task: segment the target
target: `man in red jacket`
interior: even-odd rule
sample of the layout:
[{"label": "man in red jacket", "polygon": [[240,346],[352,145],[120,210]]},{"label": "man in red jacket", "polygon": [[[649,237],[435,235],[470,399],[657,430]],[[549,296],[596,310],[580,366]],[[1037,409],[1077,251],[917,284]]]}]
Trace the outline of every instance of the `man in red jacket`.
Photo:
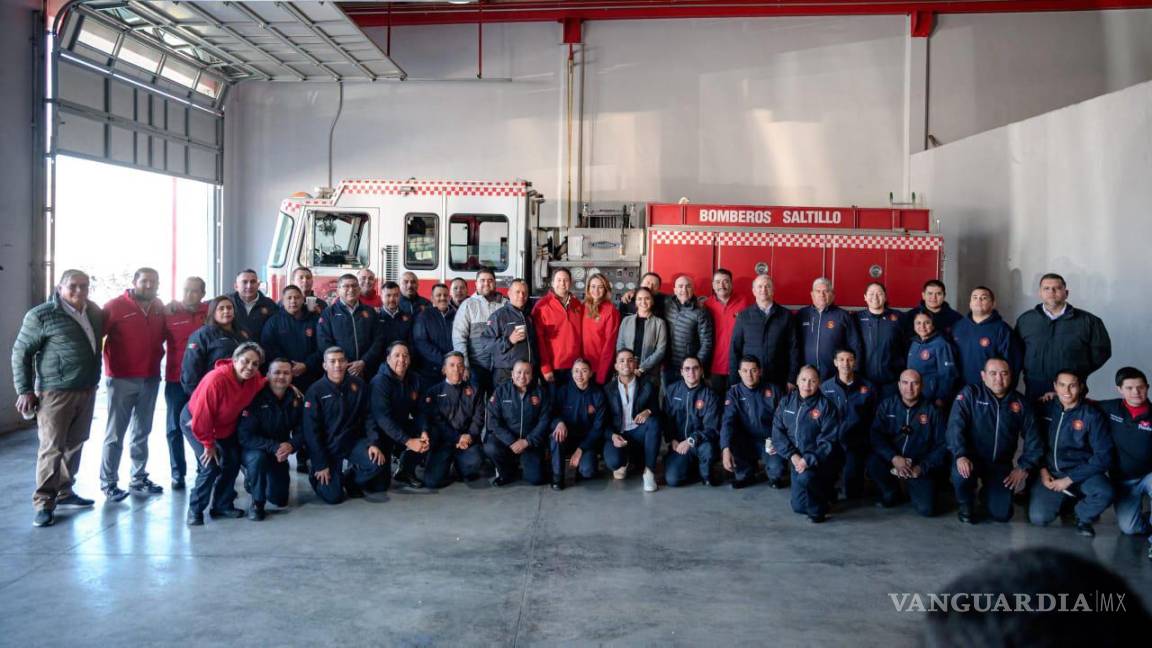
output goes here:
[{"label": "man in red jacket", "polygon": [[720,267],[714,273],[712,279],[713,296],[704,300],[702,304],[711,314],[713,322],[714,338],[712,357],[710,363],[710,386],[722,399],[726,393],[728,388],[730,353],[730,344],[738,313],[750,304],[744,293],[735,293],[733,289],[733,277],[730,271]]},{"label": "man in red jacket", "polygon": [[164,304],[157,298],[158,272],[145,266],[134,273],[132,288],[103,306],[106,338],[103,352],[108,396],[108,419],[101,463],[101,479],[102,489],[109,501],[122,501],[129,493],[117,487],[118,473],[126,431],[131,423],[132,432],[129,451],[132,463],[129,487],[131,491],[145,495],[161,494],[163,489],[149,480],[147,471],[148,443],[160,378],[160,362],[164,352],[166,312]]},{"label": "man in red jacket", "polygon": [[202,278],[193,276],[185,279],[182,300],[169,303],[165,326],[165,374],[166,434],[170,457],[172,490],[183,490],[185,486],[184,478],[187,472],[184,441],[179,424],[180,413],[188,401],[188,395],[180,381],[181,366],[188,340],[192,333],[205,324],[208,303],[202,301],[206,293],[206,284]]},{"label": "man in red jacket", "polygon": [[582,330],[583,304],[571,292],[571,275],[567,269],[561,268],[554,271],[551,282],[552,291],[538,301],[532,312],[539,348],[541,374],[546,382],[559,386],[568,382],[573,364],[582,354]]}]

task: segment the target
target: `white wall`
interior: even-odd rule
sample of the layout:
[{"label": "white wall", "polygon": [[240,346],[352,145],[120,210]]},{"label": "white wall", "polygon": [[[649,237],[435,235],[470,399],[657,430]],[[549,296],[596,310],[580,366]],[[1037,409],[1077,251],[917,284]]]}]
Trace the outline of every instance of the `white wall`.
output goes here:
[{"label": "white wall", "polygon": [[929,131],[943,144],[1152,79],[1152,9],[1090,12],[1045,12],[1021,14],[945,14],[938,17],[938,25],[930,40]]},{"label": "white wall", "polygon": [[0,432],[25,424],[12,405],[15,401],[11,371],[7,368],[8,352],[18,333],[24,313],[33,303],[33,296],[42,297],[37,287],[32,285],[33,241],[32,225],[35,207],[32,172],[34,141],[31,126],[33,115],[33,75],[34,59],[30,39],[33,34],[32,14],[41,4],[35,0],[0,2],[0,23],[3,27],[4,38],[0,38],[0,143],[0,177],[4,178],[5,200],[0,215],[0,283],[10,289],[6,293],[6,308],[0,309],[0,348],[4,349],[5,368],[0,373]]},{"label": "white wall", "polygon": [[1001,313],[1013,320],[1037,302],[1036,288],[1039,277],[1048,270],[1062,274],[1069,283],[1070,302],[1103,318],[1113,340],[1113,360],[1094,376],[1090,386],[1101,398],[1110,393],[1111,378],[1117,368],[1128,364],[1152,371],[1152,345],[1148,344],[1150,248],[1152,221],[1147,212],[1152,204],[1152,82],[1148,82],[912,156],[913,186],[941,220],[948,247],[948,290],[963,305],[971,288],[985,282],[997,292]]},{"label": "white wall", "polygon": [[[585,201],[673,201],[686,194],[695,201],[720,201],[882,204],[901,185],[904,17],[890,16],[807,19],[595,22],[586,25]],[[561,193],[565,45],[558,24],[487,25],[484,38],[484,76],[514,78],[513,83],[417,82],[347,85],[344,112],[336,132],[335,177],[390,177],[527,178],[546,195],[544,218],[556,218]],[[225,250],[226,277],[244,264],[263,264],[278,201],[289,193],[322,184],[326,176],[326,140],[337,100],[332,86],[248,84],[234,93],[227,110],[226,206],[235,247]],[[476,75],[475,27],[461,26],[394,29],[391,53],[412,77],[465,78]],[[383,30],[368,31],[382,43]]]}]

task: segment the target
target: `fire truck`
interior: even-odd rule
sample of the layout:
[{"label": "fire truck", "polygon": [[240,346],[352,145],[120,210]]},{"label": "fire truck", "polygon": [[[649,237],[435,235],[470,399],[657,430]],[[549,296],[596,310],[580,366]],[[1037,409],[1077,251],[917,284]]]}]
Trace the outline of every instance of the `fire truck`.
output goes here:
[{"label": "fire truck", "polygon": [[421,294],[427,296],[434,284],[462,277],[472,286],[476,271],[487,266],[495,272],[498,286],[506,286],[516,277],[528,279],[533,295],[547,290],[547,277],[555,268],[569,268],[577,292],[583,292],[586,279],[596,272],[606,274],[617,294],[636,288],[644,272],[658,272],[664,280],[662,289],[670,293],[675,276],[692,276],[698,294],[708,295],[713,270],[723,267],[733,272],[736,289],[748,294],[753,277],[767,272],[773,276],[777,303],[792,306],[806,305],[813,278],[831,278],[840,306],[861,307],[866,286],[871,281],[885,282],[892,307],[912,307],[918,302],[923,282],[941,276],[944,240],[932,230],[929,210],[896,205],[880,208],[728,205],[723,204],[655,203],[594,210],[583,207],[573,227],[541,227],[539,209],[545,198],[526,181],[366,180],[346,180],[318,195],[295,194],[281,203],[268,262],[268,292],[276,299],[297,266],[313,269],[316,294],[334,300],[336,281],[341,275],[369,267],[384,283],[410,271],[419,278]]}]

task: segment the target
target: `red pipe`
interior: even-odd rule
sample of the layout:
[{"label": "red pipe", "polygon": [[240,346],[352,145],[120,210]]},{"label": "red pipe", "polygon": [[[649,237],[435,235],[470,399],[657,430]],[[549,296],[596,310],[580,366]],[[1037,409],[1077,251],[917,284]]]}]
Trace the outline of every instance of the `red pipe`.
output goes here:
[{"label": "red pipe", "polygon": [[773,3],[754,0],[584,0],[553,1],[487,3],[482,10],[474,6],[447,4],[418,4],[393,7],[387,10],[379,4],[342,4],[342,9],[361,27],[383,26],[388,23],[387,11],[391,12],[390,24],[397,25],[465,24],[479,22],[482,12],[485,22],[546,22],[572,20],[631,20],[654,19],[749,18],[781,16],[864,15],[908,15],[916,12],[963,13],[1078,11],[1151,8],[1152,0],[895,0],[891,2],[844,0],[779,0]]}]

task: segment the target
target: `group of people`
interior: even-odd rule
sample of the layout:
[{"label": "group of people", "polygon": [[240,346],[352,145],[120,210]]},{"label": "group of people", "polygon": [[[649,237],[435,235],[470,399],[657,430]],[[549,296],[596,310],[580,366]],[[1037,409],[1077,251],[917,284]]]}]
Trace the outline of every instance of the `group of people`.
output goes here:
[{"label": "group of people", "polygon": [[[920,304],[906,313],[889,308],[883,284],[869,284],[861,311],[840,309],[830,280],[813,281],[810,304],[794,312],[775,303],[772,277],[760,274],[751,283],[751,300],[734,291],[731,272],[716,270],[708,298],[697,297],[691,276],[676,277],[672,294],[662,293],[660,275],[647,273],[637,289],[614,297],[608,278],[593,274],[581,299],[567,269],[554,270],[547,294],[532,302],[526,281],[512,280],[501,294],[492,270],[479,270],[472,295],[464,279],[433,285],[425,298],[414,273],[379,285],[371,270],[340,276],[332,303],[313,293],[312,272],[298,267],[277,303],[261,293],[255,271],[238,273],[233,294],[208,300],[202,279],[186,279],[181,300],[165,306],[157,297],[158,273],[141,267],[130,289],[101,308],[87,301],[88,277],[78,270],[65,271],[52,299],[28,312],[12,355],[18,409],[39,426],[35,525],[50,525],[56,508],[93,505],[73,491],[82,445],[87,439],[101,367],[107,379],[108,419],[99,478],[109,501],[164,492],[147,474],[148,438],[163,365],[173,490],[185,489],[185,441],[193,450],[198,472],[189,497],[188,524],[203,524],[204,516],[264,519],[266,504],[287,505],[292,455],[320,499],[331,504],[392,487],[435,488],[488,476],[497,487],[521,480],[563,490],[570,470],[575,480],[595,478],[602,463],[616,480],[640,474],[645,492],[658,490],[658,473],[670,488],[690,484],[789,487],[793,510],[821,523],[837,500],[875,495],[879,506],[892,507],[908,499],[923,516],[937,513],[943,491],[953,491],[961,522],[1011,519],[1014,500],[1027,492],[1029,520],[1046,525],[1071,506],[1081,535],[1112,504],[1124,533],[1152,533],[1141,499],[1152,492],[1152,425],[1145,374],[1129,366],[1116,373],[1117,400],[1088,402],[1085,380],[1112,356],[1108,332],[1099,318],[1070,304],[1064,278],[1046,273],[1039,282],[1040,303],[1010,325],[999,315],[991,288],[972,289],[967,316],[949,307],[941,281],[926,282]],[[129,429],[130,475],[127,492],[119,487],[119,465]],[[247,511],[235,507],[239,471],[252,501]]]}]

